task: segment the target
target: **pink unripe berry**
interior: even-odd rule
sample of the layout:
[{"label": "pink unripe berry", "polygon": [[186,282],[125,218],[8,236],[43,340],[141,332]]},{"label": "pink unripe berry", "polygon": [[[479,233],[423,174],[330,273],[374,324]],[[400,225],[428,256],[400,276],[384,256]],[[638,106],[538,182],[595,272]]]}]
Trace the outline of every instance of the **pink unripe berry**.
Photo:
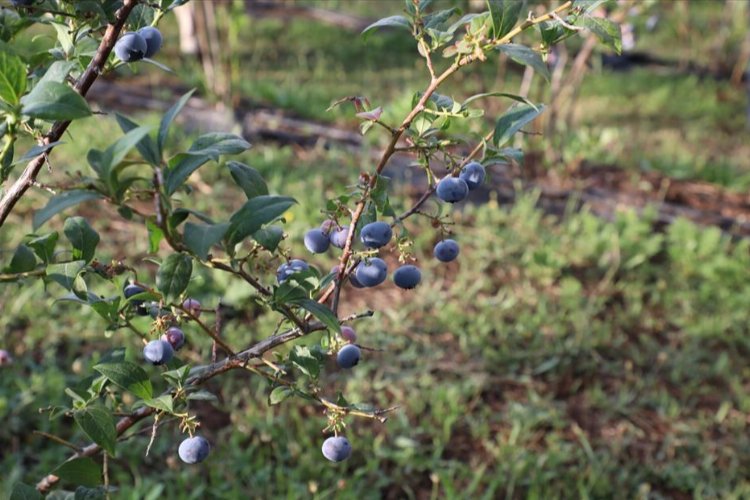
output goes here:
[{"label": "pink unripe berry", "polygon": [[341,326],[341,337],[345,340],[352,344],[356,343],[357,337],[355,330],[351,327],[347,326]]},{"label": "pink unripe berry", "polygon": [[201,303],[197,299],[189,298],[183,302],[183,308],[191,313],[194,317],[199,317],[201,313]]},{"label": "pink unripe berry", "polygon": [[4,366],[9,365],[13,362],[13,359],[8,351],[1,349],[0,350],[0,366]]}]

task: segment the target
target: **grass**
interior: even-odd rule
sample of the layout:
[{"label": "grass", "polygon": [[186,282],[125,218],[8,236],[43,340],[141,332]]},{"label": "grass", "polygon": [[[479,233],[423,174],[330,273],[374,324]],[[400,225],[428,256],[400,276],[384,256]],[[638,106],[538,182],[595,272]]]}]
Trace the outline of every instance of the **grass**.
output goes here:
[{"label": "grass", "polygon": [[[377,316],[356,324],[361,343],[372,348],[357,369],[345,373],[328,364],[323,377],[323,393],[333,398],[340,389],[352,401],[400,407],[385,424],[348,419],[354,457],[338,466],[323,462],[319,452],[325,420],[318,408],[294,399],[269,407],[267,382],[234,372],[211,382],[208,387],[219,399],[193,406],[215,450],[205,466],[186,468],[175,457],[180,435],[173,422],[161,428],[148,458],[145,454],[150,426],[120,445],[110,469],[115,498],[501,498],[743,498],[749,496],[750,441],[747,436],[750,333],[750,242],[728,240],[717,228],[701,228],[680,219],[662,232],[653,232],[651,215],[623,211],[610,223],[583,211],[554,219],[536,208],[536,195],[530,192],[508,208],[494,201],[453,210],[462,254],[456,263],[441,266],[429,257],[438,235],[425,219],[412,220],[408,226],[425,279],[415,292],[399,291],[390,283],[371,291],[344,290],[344,313],[373,308]],[[743,100],[726,83],[640,70],[622,74],[592,71],[580,92],[578,127],[564,136],[565,154],[636,169],[658,169],[677,176],[704,179],[738,189],[746,188],[750,171],[736,110]],[[88,375],[104,351],[126,346],[130,359],[139,360],[139,340],[123,331],[107,332],[97,315],[56,300],[63,289],[37,284],[0,286],[0,330],[18,362],[0,369],[0,468],[0,497],[7,497],[14,480],[32,483],[65,460],[68,450],[32,433],[35,429],[57,434],[79,445],[87,441],[70,418],[48,419],[38,408],[70,402],[64,390]],[[425,79],[402,36],[372,37],[368,46],[353,42],[351,34],[294,20],[287,28],[277,21],[255,20],[244,95],[303,116],[356,127],[348,112],[323,113],[332,99],[365,91],[375,103],[397,101],[387,112],[396,117]],[[363,167],[359,157],[346,150],[258,144],[240,158],[263,173],[272,192],[293,195],[300,203],[288,213],[286,231],[293,236],[320,222],[322,202],[345,189]],[[189,292],[211,306],[220,298],[243,312],[226,326],[225,338],[232,345],[246,345],[273,330],[276,317],[256,310],[247,287],[209,269],[197,269]],[[113,208],[93,203],[79,209],[102,235],[101,259],[122,258],[151,274],[145,232],[138,224],[121,222]],[[75,123],[64,145],[52,154],[53,174],[44,176],[45,183],[58,184],[77,170],[86,171],[85,154],[89,147],[104,147],[120,134],[112,119],[97,117]],[[193,193],[179,195],[186,205],[215,214],[227,214],[241,201],[223,166],[211,163],[192,176]],[[10,231],[0,233],[3,248],[12,248],[28,229],[31,210],[47,196],[35,190],[23,203]],[[447,93],[466,96],[485,87],[495,73],[477,71],[457,82]],[[210,344],[190,328],[185,358],[197,364],[209,356]],[[170,137],[170,148],[189,145],[194,137],[176,128]],[[323,271],[335,264],[335,253],[309,259]],[[297,236],[283,242],[295,256],[306,255]],[[395,186],[391,194],[395,204],[405,203],[405,186]],[[64,217],[55,217],[44,230],[60,230]],[[98,283],[96,291],[112,294],[112,285]],[[156,116],[137,118],[155,125]]]},{"label": "grass", "polygon": [[[558,221],[539,212],[531,194],[507,212],[492,202],[459,213],[462,254],[458,262],[445,267],[424,256],[425,282],[416,292],[397,291],[391,284],[367,293],[345,292],[345,306],[353,311],[371,307],[379,311],[374,319],[356,324],[362,343],[384,352],[365,351],[365,362],[347,374],[329,367],[324,377],[324,394],[343,390],[352,401],[402,406],[385,425],[350,420],[349,436],[356,450],[352,460],[334,468],[318,457],[323,418],[308,405],[292,400],[279,408],[267,406],[267,384],[244,375],[229,375],[209,384],[220,400],[196,408],[215,449],[208,467],[187,470],[175,461],[176,429],[168,425],[160,433],[149,457],[143,457],[147,437],[135,437],[120,451],[111,476],[119,498],[147,498],[159,491],[168,498],[228,498],[252,488],[253,497],[342,496],[453,497],[467,495],[488,498],[519,495],[543,498],[578,495],[591,497],[636,496],[648,491],[653,498],[697,492],[699,497],[742,496],[750,492],[744,471],[750,457],[743,416],[750,406],[745,389],[750,374],[745,366],[750,302],[748,242],[732,243],[715,230],[700,229],[682,220],[662,234],[652,233],[649,220],[624,212],[611,224],[583,212]],[[10,450],[1,464],[8,473],[4,488],[17,476],[31,481],[63,459],[66,451],[28,433],[38,427],[81,442],[67,418],[48,422],[36,406],[64,402],[63,387],[91,369],[97,358],[94,351],[124,344],[137,356],[137,341],[120,331],[103,340],[98,319],[60,304],[49,308],[56,333],[31,318],[40,300],[47,304],[56,293],[30,289],[20,296],[5,288],[3,326],[8,337],[22,341],[17,353],[21,363],[5,371],[0,382],[0,405]],[[226,339],[240,346],[273,324],[263,315],[252,322],[229,325]],[[226,283],[204,270],[192,290],[209,303]],[[418,256],[428,255],[435,236],[426,224],[411,225]],[[207,352],[207,343],[190,331],[192,356]],[[247,298],[227,290],[233,304],[242,307]],[[323,268],[333,262],[329,258],[315,261]]]}]

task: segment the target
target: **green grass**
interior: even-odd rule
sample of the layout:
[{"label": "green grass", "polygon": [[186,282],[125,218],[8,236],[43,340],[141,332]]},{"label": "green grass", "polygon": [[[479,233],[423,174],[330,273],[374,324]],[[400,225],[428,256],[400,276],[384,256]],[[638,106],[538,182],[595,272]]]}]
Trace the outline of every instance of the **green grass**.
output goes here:
[{"label": "green grass", "polygon": [[[351,419],[349,434],[356,450],[352,460],[334,468],[319,457],[323,419],[307,405],[292,400],[281,407],[267,407],[268,385],[243,374],[228,375],[209,384],[220,400],[214,407],[202,405],[196,410],[215,449],[208,466],[188,469],[176,463],[174,450],[179,438],[173,425],[162,428],[149,458],[143,457],[147,436],[133,438],[120,451],[111,473],[120,498],[144,498],[158,490],[169,498],[227,498],[252,488],[252,496],[356,495],[374,499],[388,493],[406,498],[430,492],[436,497],[474,496],[589,497],[636,496],[648,489],[655,497],[694,492],[700,497],[741,496],[750,492],[745,472],[750,456],[743,416],[750,406],[745,390],[750,374],[745,364],[750,304],[750,261],[747,242],[731,243],[716,230],[703,230],[681,220],[663,234],[652,233],[649,220],[625,212],[613,223],[606,223],[585,212],[557,221],[534,209],[535,196],[527,196],[508,212],[492,202],[457,213],[462,254],[457,264],[439,265],[427,257],[435,236],[425,223],[410,226],[426,279],[416,292],[402,292],[389,285],[369,293],[344,292],[346,310],[378,309],[377,317],[357,323],[361,343],[384,351],[366,351],[364,362],[347,374],[328,368],[322,382],[325,395],[344,390],[350,400],[401,407],[385,425]],[[96,359],[92,351],[125,345],[138,357],[137,340],[121,331],[102,339],[100,321],[70,306],[49,307],[54,330],[32,318],[40,302],[48,305],[57,290],[28,289],[21,295],[6,287],[2,292],[8,313],[1,318],[7,339],[17,339],[19,364],[5,371],[0,383],[0,406],[10,451],[1,462],[9,480],[19,477],[31,482],[64,458],[65,450],[29,433],[39,427],[82,443],[68,418],[51,422],[37,412],[37,406],[65,402],[63,387],[90,370]],[[227,340],[241,346],[271,328],[273,319],[262,316],[248,323],[228,325]],[[224,279],[202,270],[192,290],[209,304],[225,286]],[[190,356],[208,353],[209,344],[187,331],[193,342]],[[226,291],[233,305],[242,306],[248,298]],[[323,269],[333,260],[317,259]],[[299,241],[289,242],[301,256]]]}]

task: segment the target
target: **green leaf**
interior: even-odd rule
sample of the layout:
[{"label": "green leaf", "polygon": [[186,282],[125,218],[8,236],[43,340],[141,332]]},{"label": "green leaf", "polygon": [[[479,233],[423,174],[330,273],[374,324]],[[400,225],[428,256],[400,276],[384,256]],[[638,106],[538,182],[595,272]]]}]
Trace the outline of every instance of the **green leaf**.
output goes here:
[{"label": "green leaf", "polygon": [[82,260],[49,265],[46,272],[49,279],[59,284],[66,289],[70,291],[77,291],[81,289],[77,281],[81,272],[86,264],[86,262]]},{"label": "green leaf", "polygon": [[19,245],[14,253],[9,266],[9,271],[12,273],[22,273],[31,271],[35,269],[37,264],[36,257],[32,249],[25,245]]},{"label": "green leaf", "polygon": [[169,160],[169,168],[166,173],[164,182],[167,195],[171,196],[189,177],[192,173],[211,159],[210,155],[193,155],[184,153],[180,153]]},{"label": "green leaf", "polygon": [[[144,159],[153,166],[158,166],[160,163],[160,156],[156,144],[150,135],[146,135],[136,144],[136,148]],[[120,128],[126,133],[134,129],[139,128],[138,124],[126,117],[116,112],[115,116]]]},{"label": "green leaf", "polygon": [[262,228],[255,232],[252,236],[255,241],[256,241],[267,250],[272,252],[276,250],[283,237],[283,229],[280,227],[275,225]]},{"label": "green leaf", "polygon": [[326,306],[317,302],[317,301],[310,299],[303,299],[290,302],[293,304],[301,307],[311,313],[324,324],[327,328],[336,333],[340,333],[340,324],[338,320],[331,310]]},{"label": "green leaf", "polygon": [[385,216],[395,216],[395,213],[390,205],[388,194],[388,190],[389,178],[379,175],[377,177],[375,186],[372,192],[372,199],[374,202],[378,212]]},{"label": "green leaf", "polygon": [[609,1],[610,0],[574,0],[572,8],[576,11],[576,9],[584,11],[584,13],[588,14],[592,12],[596,9],[601,5]]},{"label": "green leaf", "polygon": [[60,60],[52,63],[41,78],[39,79],[38,84],[45,82],[52,81],[50,82],[64,83],[70,73],[76,66],[78,62],[72,61],[64,61]]},{"label": "green leaf", "polygon": [[269,395],[268,404],[271,405],[275,405],[280,403],[286,399],[294,394],[294,390],[287,386],[280,386],[273,389]]},{"label": "green leaf", "polygon": [[82,259],[88,263],[93,259],[96,248],[100,240],[99,234],[95,231],[83,217],[76,216],[66,219],[64,226],[64,234],[73,246],[73,259]]},{"label": "green leaf", "polygon": [[186,381],[190,373],[190,366],[187,364],[178,368],[162,373],[162,377],[169,382],[171,386],[183,385]]},{"label": "green leaf", "polygon": [[53,470],[52,472],[70,484],[89,486],[96,486],[102,483],[102,473],[101,466],[96,463],[93,459],[86,457],[70,460],[65,462]]},{"label": "green leaf", "polygon": [[188,152],[195,155],[207,155],[217,161],[220,155],[228,155],[239,154],[250,148],[251,144],[246,141],[241,137],[234,134],[219,132],[213,132],[201,136],[193,142]]},{"label": "green leaf", "polygon": [[42,500],[43,498],[41,494],[33,487],[20,482],[16,482],[13,486],[9,500]]},{"label": "green leaf", "polygon": [[227,233],[227,237],[230,245],[233,245],[259,230],[263,225],[272,221],[288,210],[296,201],[294,198],[282,196],[268,195],[270,196],[258,196],[251,199],[244,204],[230,219],[230,227]]},{"label": "green leaf", "polygon": [[487,92],[473,95],[468,98],[463,102],[462,107],[464,108],[473,101],[487,97],[506,97],[513,100],[533,106],[535,106],[531,101],[524,97],[519,95],[509,93],[501,92]]},{"label": "green leaf", "polygon": [[156,156],[160,157],[171,125],[176,116],[182,109],[194,92],[195,88],[185,94],[165,113],[161,120],[156,143],[158,155]]},{"label": "green leaf", "polygon": [[18,104],[19,100],[26,90],[26,66],[19,57],[3,50],[0,54],[0,100],[14,106]]},{"label": "green leaf", "polygon": [[103,363],[95,365],[93,368],[119,387],[132,393],[138,397],[145,400],[153,398],[153,389],[148,374],[139,366],[131,362],[124,361],[113,363]]},{"label": "green leaf", "polygon": [[315,379],[319,376],[321,362],[312,352],[307,346],[294,346],[289,355],[290,361],[301,371],[308,376]]},{"label": "green leaf", "polygon": [[218,398],[212,393],[208,391],[204,390],[200,390],[195,392],[191,392],[187,397],[188,400],[209,401],[218,402]]},{"label": "green leaf", "polygon": [[70,190],[51,197],[44,208],[36,212],[33,217],[33,227],[35,231],[48,220],[56,214],[70,207],[86,201],[103,198],[98,192],[83,190]]},{"label": "green leaf", "polygon": [[48,81],[36,85],[32,91],[21,98],[22,113],[31,117],[46,120],[72,120],[92,115],[90,108],[84,98],[69,86],[63,83]]},{"label": "green leaf", "polygon": [[17,159],[13,161],[11,165],[15,165],[27,162],[31,160],[39,155],[48,151],[60,144],[65,144],[61,141],[56,141],[48,144],[38,145],[34,146],[22,156]]},{"label": "green leaf", "polygon": [[170,301],[177,298],[188,286],[192,272],[192,268],[193,262],[191,257],[185,254],[180,253],[176,253],[168,256],[160,266],[156,276],[156,283],[157,289],[163,293]]},{"label": "green leaf", "polygon": [[549,81],[550,75],[549,69],[539,53],[526,46],[518,44],[505,44],[497,47],[498,51],[505,53],[513,60],[521,64],[530,66],[539,74]]},{"label": "green leaf", "polygon": [[164,234],[161,228],[158,226],[153,218],[150,217],[146,219],[146,227],[148,232],[149,246],[149,253],[157,253],[160,244],[164,237]]},{"label": "green leaf", "polygon": [[91,406],[75,412],[74,419],[78,425],[89,438],[100,446],[111,455],[114,456],[117,435],[113,416],[110,411],[100,406]]},{"label": "green leaf", "polygon": [[534,119],[544,110],[544,106],[540,104],[535,106],[524,104],[511,107],[498,120],[495,127],[493,139],[494,144],[499,147],[505,143],[517,132]]},{"label": "green leaf", "polygon": [[46,235],[34,238],[27,243],[29,247],[31,247],[35,253],[43,262],[47,264],[51,262],[54,254],[54,250],[59,236],[57,232],[53,232]]},{"label": "green leaf", "polygon": [[239,162],[231,161],[226,163],[235,182],[244,192],[249,199],[259,196],[268,194],[268,188],[264,179],[255,169]]},{"label": "green leaf", "polygon": [[127,154],[142,141],[145,139],[150,131],[150,127],[142,126],[130,130],[124,135],[106,149],[104,153],[105,160],[108,164],[105,170],[108,172],[122,162]]},{"label": "green leaf", "polygon": [[406,17],[398,15],[388,17],[383,18],[371,24],[364,29],[361,34],[366,35],[370,32],[378,28],[389,27],[395,27],[407,29],[410,32],[412,28],[410,21]]},{"label": "green leaf", "polygon": [[614,50],[617,54],[621,54],[622,48],[621,31],[618,25],[608,19],[597,17],[585,16],[583,19],[583,26],[591,31],[606,46]]},{"label": "green leaf", "polygon": [[155,409],[169,413],[174,413],[173,403],[173,399],[171,395],[163,395],[156,398],[150,399],[144,399],[144,404]]},{"label": "green leaf", "polygon": [[[105,491],[103,487],[93,488],[88,488],[84,486],[79,486],[75,489],[73,500],[106,500]],[[52,500],[49,496],[48,500]]]},{"label": "green leaf", "polygon": [[208,224],[196,224],[188,221],[185,225],[183,239],[186,246],[200,258],[206,260],[211,247],[221,241],[229,227],[229,223],[225,223],[212,225]]},{"label": "green leaf", "polygon": [[526,0],[487,0],[489,10],[492,22],[492,29],[493,38],[497,39],[501,38],[511,31],[515,26],[519,19],[523,14],[526,4]]}]

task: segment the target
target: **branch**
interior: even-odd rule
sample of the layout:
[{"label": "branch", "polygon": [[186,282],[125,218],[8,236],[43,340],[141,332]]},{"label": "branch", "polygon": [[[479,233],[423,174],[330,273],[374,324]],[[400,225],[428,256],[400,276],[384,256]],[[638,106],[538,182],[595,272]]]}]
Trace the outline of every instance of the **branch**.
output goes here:
[{"label": "branch", "polygon": [[[85,97],[94,82],[103,71],[105,64],[130,13],[137,4],[139,0],[124,0],[123,6],[117,11],[114,24],[108,25],[95,56],[73,87],[81,96]],[[39,155],[29,162],[22,173],[7,191],[0,201],[0,228],[3,225],[16,204],[30,187],[35,183],[38,175],[45,163],[46,157],[53,148],[49,148],[46,152]],[[59,140],[72,122],[68,120],[55,122],[50,131],[42,140],[41,145],[48,145]]]},{"label": "branch", "polygon": [[[231,370],[245,367],[251,358],[259,358],[268,351],[278,346],[312,332],[325,330],[326,326],[318,322],[308,324],[304,330],[295,328],[275,336],[264,339],[251,347],[233,356],[212,364],[196,367],[191,370],[192,374],[185,383],[185,387],[201,385],[216,376]],[[144,406],[119,420],[116,425],[116,433],[118,437],[139,422],[155,413],[156,409]],[[101,447],[95,443],[91,443],[70,456],[67,461],[79,458],[94,456],[101,451]],[[36,488],[40,493],[46,493],[61,479],[52,473],[43,478],[37,483]],[[371,415],[361,411],[351,411],[347,413],[381,419],[383,414],[393,409],[374,410]],[[362,313],[351,315],[343,319],[342,322],[372,316],[373,312],[368,310]],[[327,406],[321,399],[321,405]],[[343,412],[346,408],[339,407]]]}]

